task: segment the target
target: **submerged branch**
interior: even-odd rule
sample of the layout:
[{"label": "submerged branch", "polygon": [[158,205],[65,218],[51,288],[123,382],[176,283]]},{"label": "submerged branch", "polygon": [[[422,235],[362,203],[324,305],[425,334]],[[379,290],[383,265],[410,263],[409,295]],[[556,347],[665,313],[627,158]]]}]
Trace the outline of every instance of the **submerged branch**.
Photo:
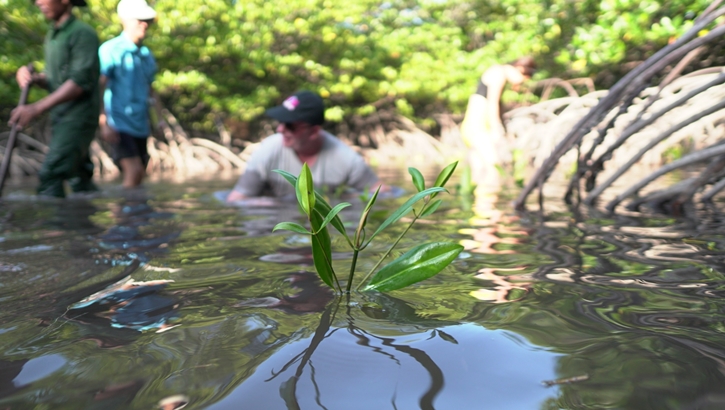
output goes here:
[{"label": "submerged branch", "polygon": [[[616,149],[622,146],[627,139],[651,125],[657,120],[675,108],[681,106],[687,101],[716,85],[725,83],[725,71],[713,80],[701,86],[686,93],[663,108],[644,119],[639,115],[635,121],[625,128],[615,142],[610,145],[591,165],[592,174],[587,178],[587,186],[593,186],[599,171],[603,170],[604,164],[607,160],[611,159],[612,155]],[[592,204],[602,192],[596,193],[592,192],[585,200],[585,203]]]},{"label": "submerged branch", "polygon": [[718,145],[713,147],[695,152],[664,166],[632,186],[619,195],[613,200],[608,203],[606,207],[610,212],[624,199],[634,194],[651,182],[663,175],[676,169],[697,163],[705,160],[711,158],[725,154],[725,145]]},{"label": "submerged branch", "polygon": [[725,99],[717,104],[703,111],[698,113],[666,130],[654,138],[638,152],[630,158],[630,160],[605,181],[591,192],[584,202],[591,205],[601,193],[618,179],[646,154],[649,150],[671,135],[675,132],[713,113],[725,108]]}]

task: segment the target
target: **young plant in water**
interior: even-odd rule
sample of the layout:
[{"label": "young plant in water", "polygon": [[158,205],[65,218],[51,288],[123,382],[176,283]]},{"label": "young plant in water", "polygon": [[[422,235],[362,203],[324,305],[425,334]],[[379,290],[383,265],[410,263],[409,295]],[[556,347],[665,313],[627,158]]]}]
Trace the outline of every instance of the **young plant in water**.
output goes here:
[{"label": "young plant in water", "polygon": [[[432,187],[426,189],[423,176],[416,168],[409,168],[413,183],[418,192],[391,214],[368,239],[366,235],[366,227],[371,210],[379,194],[380,186],[370,197],[362,213],[353,238],[349,236],[338,213],[352,204],[344,202],[332,208],[314,188],[311,172],[305,163],[298,178],[282,170],[275,170],[295,187],[297,199],[302,212],[306,215],[310,223],[310,230],[294,222],[283,222],[276,225],[273,230],[284,229],[311,236],[313,262],[319,277],[330,287],[343,291],[332,265],[331,239],[327,227],[331,225],[344,236],[353,252],[346,289],[348,294],[352,286],[359,253],[366,248],[380,232],[412,211],[413,219],[393,244],[358,285],[356,290],[365,285],[362,290],[389,291],[399,289],[434,276],[451,263],[463,249],[461,245],[449,242],[433,242],[416,246],[376,272],[376,270],[419,218],[425,217],[435,212],[441,203],[440,199],[433,199],[441,192],[446,191],[444,187],[457,166],[456,161],[441,171]],[[415,205],[422,201],[422,205],[416,210]]]}]

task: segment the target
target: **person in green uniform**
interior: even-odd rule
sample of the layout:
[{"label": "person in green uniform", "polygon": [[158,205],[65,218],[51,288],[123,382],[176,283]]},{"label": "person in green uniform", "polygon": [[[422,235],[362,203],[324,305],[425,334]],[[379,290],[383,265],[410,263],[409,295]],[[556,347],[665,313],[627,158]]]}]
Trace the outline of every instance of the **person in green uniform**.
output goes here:
[{"label": "person in green uniform", "polygon": [[98,126],[100,96],[98,87],[100,69],[98,55],[99,40],[93,28],[77,19],[72,12],[73,6],[86,6],[86,0],[34,0],[41,12],[52,24],[46,36],[44,45],[45,71],[41,73],[34,73],[27,67],[21,67],[16,74],[16,79],[21,89],[30,84],[37,84],[47,89],[50,94],[36,102],[18,107],[12,111],[9,124],[22,128],[44,112],[49,111],[51,115],[52,137],[48,153],[39,173],[40,182],[37,191],[39,195],[58,197],[65,197],[64,181],[68,181],[68,185],[73,192],[85,192],[98,190],[92,181],[93,167],[89,153],[89,147]]}]

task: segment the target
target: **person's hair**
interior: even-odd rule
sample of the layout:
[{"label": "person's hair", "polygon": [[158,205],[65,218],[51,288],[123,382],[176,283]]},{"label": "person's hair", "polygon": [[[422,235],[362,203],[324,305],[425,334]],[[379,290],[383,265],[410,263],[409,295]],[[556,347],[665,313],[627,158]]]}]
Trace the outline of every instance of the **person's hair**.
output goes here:
[{"label": "person's hair", "polygon": [[523,74],[528,76],[532,76],[536,71],[537,67],[535,60],[530,56],[523,56],[507,64],[517,67],[521,67],[523,70]]}]

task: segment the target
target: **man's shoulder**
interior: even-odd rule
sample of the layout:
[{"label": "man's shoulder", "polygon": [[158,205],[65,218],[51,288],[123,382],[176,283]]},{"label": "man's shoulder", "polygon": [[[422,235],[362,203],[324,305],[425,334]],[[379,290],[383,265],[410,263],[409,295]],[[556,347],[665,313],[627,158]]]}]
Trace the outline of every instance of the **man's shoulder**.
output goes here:
[{"label": "man's shoulder", "polygon": [[87,23],[77,18],[75,18],[71,25],[71,31],[79,34],[85,36],[91,36],[96,39],[98,39],[98,36],[94,28]]},{"label": "man's shoulder", "polygon": [[99,48],[100,52],[104,52],[109,53],[117,49],[122,42],[122,40],[121,36],[117,36],[117,37],[112,38],[102,43]]},{"label": "man's shoulder", "polygon": [[323,129],[321,133],[326,140],[326,144],[330,149],[330,151],[334,151],[337,153],[345,153],[352,156],[360,156],[360,154],[347,144],[334,135],[324,130]]},{"label": "man's shoulder", "polygon": [[104,42],[98,49],[107,53],[113,53],[111,52],[119,53],[124,51],[129,48],[129,41],[123,36],[123,33],[111,39]]},{"label": "man's shoulder", "polygon": [[102,43],[101,47],[105,46],[106,47],[113,46],[123,41],[123,37],[122,35],[118,35]]},{"label": "man's shoulder", "polygon": [[279,133],[275,133],[264,138],[259,142],[257,148],[252,152],[251,157],[256,158],[266,157],[270,157],[283,149],[282,135]]},{"label": "man's shoulder", "polygon": [[264,146],[267,147],[267,146],[272,147],[280,147],[282,146],[281,142],[283,137],[282,134],[278,133],[274,133],[274,134],[268,136],[264,138],[260,141],[260,147]]}]

